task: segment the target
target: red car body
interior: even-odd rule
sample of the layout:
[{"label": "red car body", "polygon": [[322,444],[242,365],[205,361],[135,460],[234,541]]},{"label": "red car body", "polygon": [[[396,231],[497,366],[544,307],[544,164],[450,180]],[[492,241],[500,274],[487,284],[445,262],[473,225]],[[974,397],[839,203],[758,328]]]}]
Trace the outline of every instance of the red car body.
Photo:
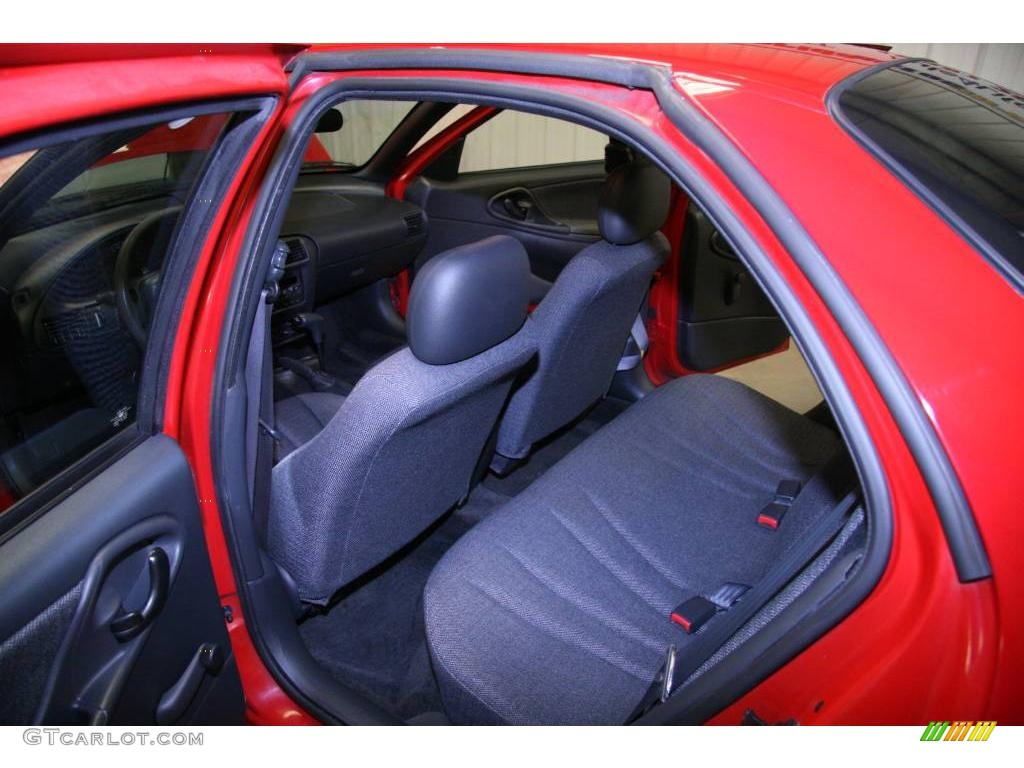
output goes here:
[{"label": "red car body", "polygon": [[[771,723],[793,718],[803,724],[905,724],[942,720],[1022,721],[1019,689],[1024,685],[1024,526],[1020,500],[1024,494],[1023,398],[1024,301],[954,229],[846,132],[828,110],[826,97],[837,82],[892,57],[866,48],[750,45],[549,45],[504,47],[508,50],[620,59],[668,66],[674,88],[741,151],[790,209],[860,306],[922,405],[966,495],[990,561],[992,577],[964,583],[958,576],[935,503],[899,425],[861,356],[807,275],[749,200],[703,150],[675,127],[650,91],[576,78],[455,69],[443,71],[445,78],[536,85],[604,105],[653,130],[702,176],[766,253],[808,315],[840,372],[878,454],[892,511],[892,545],[883,574],[867,598],[831,630],[709,721],[735,725],[749,709]],[[247,631],[216,500],[210,441],[215,362],[233,276],[263,176],[295,113],[321,86],[343,78],[428,78],[439,73],[430,69],[311,72],[290,85],[285,66],[304,46],[13,46],[1,52],[0,137],[150,106],[247,94],[276,95],[279,102],[219,207],[183,310],[167,392],[164,432],[182,445],[194,473],[220,601],[234,612],[228,628],[242,678],[250,722],[261,724],[316,722],[274,680]],[[656,382],[687,373],[672,354],[676,295],[655,286],[648,372]],[[388,191],[398,197],[425,157],[474,124],[471,118],[414,154]],[[370,46],[315,46],[313,51],[357,51]]]}]

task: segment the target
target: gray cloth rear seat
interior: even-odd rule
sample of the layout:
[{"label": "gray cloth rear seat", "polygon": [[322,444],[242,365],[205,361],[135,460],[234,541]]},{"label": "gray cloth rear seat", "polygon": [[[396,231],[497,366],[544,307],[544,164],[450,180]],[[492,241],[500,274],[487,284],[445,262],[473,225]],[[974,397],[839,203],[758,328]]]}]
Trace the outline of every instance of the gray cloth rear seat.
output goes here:
[{"label": "gray cloth rear seat", "polygon": [[779,554],[812,523],[816,513],[790,513],[776,532],[757,525],[757,513],[772,499],[780,479],[808,479],[842,445],[836,433],[729,379],[695,374],[664,385],[596,433],[530,487],[459,540],[434,569],[425,590],[425,615],[429,647],[448,716],[456,723],[621,723],[629,715],[658,671],[670,642],[685,654],[689,636],[668,619],[672,609],[694,593],[710,593],[726,582],[755,583]]}]

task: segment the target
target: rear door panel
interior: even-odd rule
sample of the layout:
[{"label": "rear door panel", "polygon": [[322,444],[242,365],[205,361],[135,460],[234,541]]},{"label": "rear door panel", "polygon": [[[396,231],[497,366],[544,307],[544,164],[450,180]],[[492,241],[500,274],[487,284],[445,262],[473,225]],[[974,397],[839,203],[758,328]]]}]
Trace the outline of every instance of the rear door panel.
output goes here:
[{"label": "rear door panel", "polygon": [[705,214],[691,204],[687,209],[679,257],[679,310],[678,354],[684,366],[690,370],[705,371],[717,369],[772,352],[788,338],[788,331],[769,300],[745,267]]},{"label": "rear door panel", "polygon": [[[217,670],[205,670],[175,723],[222,721],[242,722],[244,713],[238,674],[229,658],[230,648],[205,548],[191,472],[176,442],[164,436],[154,435],[0,545],[0,638],[0,680],[6,693],[0,700],[0,722],[134,724],[155,722],[158,701],[183,675],[202,644],[218,647],[226,662]],[[111,629],[114,621],[132,611],[142,611],[153,587],[146,557],[156,548],[167,555],[169,581],[166,598],[153,618],[136,635],[119,640]]]},{"label": "rear door panel", "polygon": [[418,204],[426,211],[429,222],[429,238],[420,259],[425,260],[449,248],[498,234],[512,235],[523,243],[528,253],[533,273],[546,280],[553,281],[568,261],[584,247],[598,239],[597,220],[598,193],[605,174],[603,161],[463,173],[455,181],[443,182],[421,177],[408,188],[405,198]]}]

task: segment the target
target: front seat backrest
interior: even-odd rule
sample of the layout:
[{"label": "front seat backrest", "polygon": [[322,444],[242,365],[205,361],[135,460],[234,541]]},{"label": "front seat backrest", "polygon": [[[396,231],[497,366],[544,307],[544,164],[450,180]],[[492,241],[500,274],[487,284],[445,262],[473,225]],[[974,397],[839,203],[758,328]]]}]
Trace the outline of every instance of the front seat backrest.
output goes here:
[{"label": "front seat backrest", "polygon": [[327,425],[308,442],[285,457],[273,470],[268,533],[269,552],[294,580],[304,602],[324,603],[335,591],[394,553],[467,495],[479,461],[517,373],[535,353],[531,341],[520,331],[527,314],[528,259],[522,245],[511,237],[498,236],[450,250],[431,259],[417,274],[411,292],[407,316],[409,344],[367,371]]},{"label": "front seat backrest", "polygon": [[654,273],[668,252],[668,243],[659,231],[668,213],[670,180],[646,159],[632,160],[610,171],[600,193],[598,220],[602,240],[583,249],[569,262],[528,321],[526,329],[538,344],[537,369],[513,394],[499,431],[497,453],[512,460],[527,456],[533,444],[572,421],[607,392]]}]

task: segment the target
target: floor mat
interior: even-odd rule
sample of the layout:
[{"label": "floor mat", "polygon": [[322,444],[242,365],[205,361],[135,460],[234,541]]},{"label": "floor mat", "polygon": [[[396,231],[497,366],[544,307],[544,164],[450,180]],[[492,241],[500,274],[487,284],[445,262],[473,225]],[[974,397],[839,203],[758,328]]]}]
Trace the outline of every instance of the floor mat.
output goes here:
[{"label": "floor mat", "polygon": [[348,330],[333,344],[327,347],[325,363],[325,367],[330,374],[353,387],[363,374],[384,357],[405,344],[404,337],[367,329],[361,329],[357,331]]},{"label": "floor mat", "polygon": [[486,489],[478,489],[463,508],[457,510],[392,559],[351,586],[326,614],[310,618],[300,625],[300,633],[314,658],[336,678],[405,720],[427,711],[442,711],[440,697],[430,664],[425,638],[422,601],[423,588],[433,567],[452,544],[486,513],[507,499]]},{"label": "floor mat", "polygon": [[325,319],[325,355],[324,366],[329,373],[352,386],[378,361],[406,343],[404,323],[391,306],[390,295],[384,282],[364,288],[318,309]]}]

